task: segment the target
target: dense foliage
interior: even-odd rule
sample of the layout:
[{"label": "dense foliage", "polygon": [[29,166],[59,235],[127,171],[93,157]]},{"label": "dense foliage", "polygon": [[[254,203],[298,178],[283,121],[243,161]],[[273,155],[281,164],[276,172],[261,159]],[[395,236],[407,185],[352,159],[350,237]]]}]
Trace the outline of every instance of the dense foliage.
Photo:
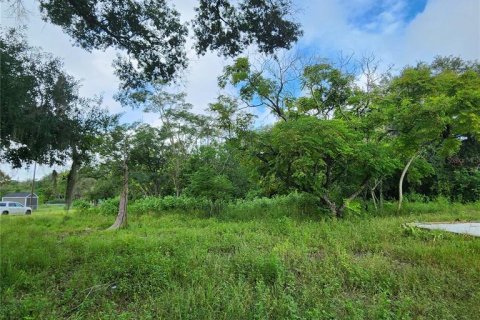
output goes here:
[{"label": "dense foliage", "polygon": [[[76,44],[88,50],[97,49],[115,48],[121,53],[115,62],[116,72],[122,83],[122,87],[136,90],[148,89],[149,83],[157,81],[169,82],[175,79],[188,64],[185,46],[188,34],[187,24],[182,21],[179,13],[171,2],[163,0],[126,1],[122,0],[68,0],[40,0],[39,4],[45,20],[57,25],[70,35]],[[242,52],[251,44],[256,44],[260,52],[271,53],[280,48],[290,48],[291,44],[297,41],[301,33],[299,24],[292,21],[290,14],[291,3],[287,0],[263,1],[256,0],[232,1],[225,0],[209,1],[201,0],[195,7],[196,14],[193,23],[196,53],[203,54],[208,50],[215,50],[226,56],[234,56]]]},{"label": "dense foliage", "polygon": [[[454,201],[479,201],[480,72],[477,64],[449,57],[436,59],[431,65],[421,63],[416,66],[406,66],[398,76],[382,76],[362,87],[356,79],[364,74],[351,74],[324,61],[297,68],[300,91],[295,95],[290,91],[284,93],[286,82],[280,73],[294,72],[281,67],[288,64],[277,59],[267,62],[270,66],[278,66],[278,74],[273,67],[267,72],[256,71],[246,57],[236,60],[219,79],[221,87],[232,86],[238,90],[238,98],[221,95],[208,109],[208,114],[200,115],[192,112],[193,105],[185,101],[185,93],[167,93],[162,86],[153,86],[144,101],[132,100],[133,106],[158,115],[161,126],[155,127],[145,124],[114,126],[115,120],[96,107],[83,106],[82,111],[56,120],[63,125],[68,124],[72,130],[62,136],[66,146],[51,149],[72,159],[65,193],[68,207],[73,199],[83,199],[94,203],[117,196],[122,190],[121,174],[128,170],[129,198],[134,200],[146,197],[186,196],[218,202],[302,192],[315,197],[319,206],[340,217],[359,201],[380,210],[384,199],[403,199],[403,188],[411,198],[427,200],[442,196]],[[267,127],[256,128],[253,115],[244,107],[267,108],[280,120]],[[42,187],[54,182],[47,176],[40,185],[44,202],[56,197],[56,187]],[[5,136],[6,141],[21,142],[12,136]],[[1,188],[14,189],[9,182]],[[6,156],[11,151],[6,144]],[[26,158],[40,162],[38,158]]]},{"label": "dense foliage", "polygon": [[[475,201],[479,200],[480,68],[478,63],[451,57],[438,57],[430,64],[422,63],[404,68],[398,75],[380,74],[375,59],[366,58],[353,65],[314,59],[305,60],[298,56],[273,54],[260,63],[253,63],[246,57],[237,57],[219,77],[219,86],[236,92],[233,96],[221,95],[209,106],[208,114],[192,113],[193,105],[185,100],[186,93],[173,93],[164,86],[186,62],[182,51],[187,29],[180,22],[178,12],[165,1],[69,1],[62,7],[57,1],[43,0],[39,2],[45,19],[61,26],[81,46],[87,49],[117,48],[126,52],[128,57],[120,58],[117,70],[124,85],[117,96],[123,104],[157,114],[161,123],[158,127],[142,124],[117,125],[117,117],[109,115],[100,106],[102,100],[81,98],[78,94],[78,83],[63,70],[61,61],[28,45],[19,31],[5,30],[0,38],[2,49],[2,110],[1,125],[2,159],[17,167],[34,162],[47,165],[71,163],[66,179],[65,198],[68,209],[75,198],[96,202],[121,194],[120,203],[145,197],[185,196],[217,202],[301,192],[317,198],[318,203],[339,218],[358,198],[380,210],[384,200],[398,198],[400,211],[404,192],[419,194],[428,200],[442,195],[454,201]],[[260,51],[271,54],[278,48],[287,48],[300,36],[299,25],[287,20],[290,1],[218,1],[214,2],[200,1],[194,25],[198,53],[216,49],[226,55],[235,56],[250,44],[256,44]],[[270,111],[278,120],[263,128],[256,127],[253,108]],[[58,196],[56,191],[42,195],[45,202]],[[268,21],[268,25],[251,22],[256,19]],[[4,182],[2,188],[12,189],[11,183]]]},{"label": "dense foliage", "polygon": [[0,105],[1,109],[0,126],[0,138],[2,150],[2,157],[16,167],[20,167],[22,163],[35,161],[47,164],[61,163],[65,158],[64,152],[68,147],[68,137],[65,133],[70,124],[69,115],[78,112],[77,82],[66,73],[60,60],[29,46],[21,33],[15,30],[1,30],[5,32],[0,33],[1,93]]}]

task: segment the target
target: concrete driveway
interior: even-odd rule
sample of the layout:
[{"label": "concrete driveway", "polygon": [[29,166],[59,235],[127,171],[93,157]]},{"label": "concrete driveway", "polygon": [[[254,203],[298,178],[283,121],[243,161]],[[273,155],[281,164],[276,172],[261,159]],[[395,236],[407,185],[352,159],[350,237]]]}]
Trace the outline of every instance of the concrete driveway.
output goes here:
[{"label": "concrete driveway", "polygon": [[480,222],[469,222],[467,223],[413,223],[414,226],[425,229],[438,230],[442,230],[455,233],[472,235],[475,236],[480,237]]}]

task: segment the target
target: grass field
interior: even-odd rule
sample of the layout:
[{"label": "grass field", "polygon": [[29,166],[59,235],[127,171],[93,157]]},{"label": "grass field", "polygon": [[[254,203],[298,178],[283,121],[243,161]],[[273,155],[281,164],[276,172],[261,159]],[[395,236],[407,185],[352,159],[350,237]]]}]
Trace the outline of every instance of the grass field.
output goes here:
[{"label": "grass field", "polygon": [[117,231],[104,231],[115,219],[111,216],[71,212],[66,214],[58,209],[41,210],[30,216],[4,216],[0,217],[1,253],[1,318],[6,319],[254,319],[478,319],[480,312],[480,238],[446,233],[420,230],[404,226],[404,222],[427,221],[480,220],[479,205],[456,206],[438,208],[416,207],[410,215],[354,218],[342,220],[277,217],[246,219],[208,218],[179,213],[131,215],[128,229]]}]

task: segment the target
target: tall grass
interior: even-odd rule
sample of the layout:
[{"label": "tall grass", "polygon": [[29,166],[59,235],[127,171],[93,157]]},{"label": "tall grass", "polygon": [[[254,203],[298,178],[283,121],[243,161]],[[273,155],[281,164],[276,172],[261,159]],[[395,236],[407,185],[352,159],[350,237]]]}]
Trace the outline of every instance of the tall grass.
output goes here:
[{"label": "tall grass", "polygon": [[[412,220],[410,215],[359,219],[353,216],[343,220],[321,220],[303,219],[302,212],[297,206],[299,217],[288,216],[290,206],[299,202],[282,198],[238,202],[239,209],[230,211],[230,216],[208,217],[171,210],[131,215],[128,229],[117,231],[105,231],[114,217],[96,212],[42,212],[27,216],[0,216],[0,291],[1,297],[0,318],[5,319],[250,319],[475,319],[480,313],[480,263],[480,241],[474,237],[405,228],[404,223]],[[424,220],[447,219],[479,219],[480,212],[473,207],[459,206],[454,212],[447,206],[439,212],[420,213],[414,216]],[[280,203],[284,206],[272,214],[267,211]],[[251,219],[238,219],[249,210]]]},{"label": "tall grass", "polygon": [[[213,201],[203,198],[196,198],[183,196],[179,197],[168,196],[163,198],[157,197],[148,197],[129,203],[129,213],[134,215],[153,214],[166,214],[174,212],[204,218],[213,217],[225,220],[248,220],[260,218],[275,218],[288,217],[302,219],[310,219],[319,220],[331,218],[330,212],[317,197],[303,193],[293,193],[286,195],[277,196],[270,198],[239,199],[232,201]],[[356,200],[347,205],[346,218],[362,218],[386,216],[406,215],[441,212],[472,211],[480,210],[480,202],[465,204],[449,202],[446,198],[440,197],[429,202],[406,200],[401,211],[397,213],[397,203],[387,201],[381,206],[377,205],[377,210],[372,202]],[[84,213],[99,213],[105,215],[116,215],[118,211],[119,198],[113,198],[103,202],[95,208],[83,201],[76,202],[75,208]]]},{"label": "tall grass", "polygon": [[[294,193],[287,195],[270,198],[256,198],[247,200],[239,199],[232,201],[213,201],[203,198],[197,198],[182,196],[178,197],[168,196],[162,198],[158,197],[148,197],[134,201],[129,204],[129,212],[134,215],[151,214],[160,214],[176,212],[202,217],[215,217],[221,219],[229,219],[246,220],[258,218],[277,217],[287,216],[301,218],[323,217],[327,216],[328,212],[320,206],[320,202],[314,197],[308,194]],[[82,212],[100,213],[106,215],[115,215],[118,211],[119,198],[105,200],[97,207],[88,206],[83,202],[78,203],[76,207]]]}]

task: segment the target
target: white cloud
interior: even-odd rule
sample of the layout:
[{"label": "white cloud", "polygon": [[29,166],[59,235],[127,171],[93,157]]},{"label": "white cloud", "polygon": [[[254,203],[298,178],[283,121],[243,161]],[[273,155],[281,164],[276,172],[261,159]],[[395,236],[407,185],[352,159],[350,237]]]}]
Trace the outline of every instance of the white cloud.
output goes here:
[{"label": "white cloud", "polygon": [[408,24],[402,20],[402,10],[405,6],[394,7],[382,13],[381,21],[382,28],[376,32],[371,32],[349,23],[350,12],[357,10],[361,6],[372,6],[378,3],[367,0],[356,0],[354,7],[346,6],[352,2],[329,0],[319,2],[311,0],[300,4],[304,9],[305,18],[300,20],[304,23],[305,36],[299,43],[303,46],[316,47],[322,54],[331,55],[338,51],[353,52],[359,55],[373,53],[387,63],[393,63],[398,67],[408,64],[414,63],[419,60],[431,61],[435,55],[457,55],[467,59],[480,59],[480,2],[476,0],[451,1],[447,0],[429,0],[423,12],[419,14]]},{"label": "white cloud", "polygon": [[401,45],[405,48],[403,54],[407,60],[422,59],[429,60],[435,55],[457,55],[467,59],[480,59],[480,1],[476,0],[464,0],[460,1],[440,0],[433,0],[428,3],[424,12],[416,17],[405,31],[404,41]]}]

